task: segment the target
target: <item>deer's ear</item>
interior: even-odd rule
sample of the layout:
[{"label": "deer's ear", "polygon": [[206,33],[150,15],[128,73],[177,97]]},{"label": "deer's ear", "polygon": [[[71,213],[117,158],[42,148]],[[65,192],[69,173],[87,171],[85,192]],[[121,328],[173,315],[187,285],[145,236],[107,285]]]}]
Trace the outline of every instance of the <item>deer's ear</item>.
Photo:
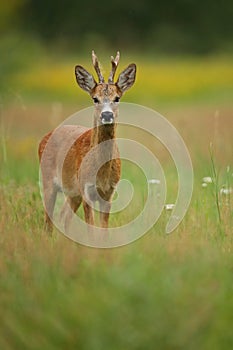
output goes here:
[{"label": "deer's ear", "polygon": [[121,72],[116,83],[116,84],[121,91],[123,93],[130,88],[134,84],[136,75],[136,65],[134,64],[130,64],[126,69]]},{"label": "deer's ear", "polygon": [[92,75],[81,66],[79,65],[78,64],[75,68],[75,72],[76,80],[78,84],[81,88],[89,93],[90,93],[97,84],[95,80]]}]

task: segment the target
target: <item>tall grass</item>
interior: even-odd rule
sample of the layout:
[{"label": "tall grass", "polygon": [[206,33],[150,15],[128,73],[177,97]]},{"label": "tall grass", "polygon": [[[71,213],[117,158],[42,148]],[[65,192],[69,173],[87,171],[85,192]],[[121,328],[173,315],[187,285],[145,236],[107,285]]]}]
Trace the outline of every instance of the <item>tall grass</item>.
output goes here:
[{"label": "tall grass", "polygon": [[[66,88],[72,100],[75,93],[70,87],[70,74],[67,63],[63,68],[37,68],[18,78],[23,89],[28,90],[27,98],[42,91],[49,93],[50,104],[23,107],[16,104],[8,107],[2,112],[0,150],[0,324],[0,349],[89,349],[221,349],[226,350],[233,348],[232,323],[233,305],[232,290],[233,242],[232,229],[233,225],[232,196],[233,181],[232,172],[232,108],[229,101],[226,105],[217,101],[219,112],[218,125],[215,116],[216,107],[197,107],[195,103],[183,109],[170,109],[168,116],[184,138],[190,151],[194,166],[195,181],[192,202],[184,220],[171,235],[164,235],[165,227],[171,212],[165,210],[156,224],[144,237],[127,246],[109,250],[88,248],[72,242],[55,230],[52,239],[43,232],[43,210],[38,184],[37,143],[43,133],[57,124],[51,117],[53,97],[60,98]],[[167,86],[167,90],[161,86],[161,100],[166,98],[166,91],[178,101],[184,97],[185,89],[176,90],[178,85],[193,83],[188,94],[193,102],[201,90],[202,82],[194,89],[196,76],[188,77],[191,69],[179,62],[172,67],[161,64],[160,68],[151,68],[148,60],[148,66],[140,64],[138,86],[131,96],[154,104],[154,95],[159,94],[159,82]],[[133,179],[136,187],[136,197],[128,215],[121,214],[115,218],[120,225],[144,203],[144,178],[141,174],[125,168],[123,174]],[[176,172],[165,152],[154,144],[164,168],[168,184],[168,203],[174,203],[177,187]],[[222,73],[221,87],[230,93],[231,65],[220,70],[212,63],[211,77],[207,79],[209,88],[218,89],[215,85]],[[207,63],[199,68],[194,61],[192,71],[207,77]],[[164,82],[162,77],[166,72],[173,75],[174,86]],[[202,187],[203,177],[209,177],[213,180]],[[211,159],[209,152],[210,140],[215,146]],[[71,111],[64,106],[63,117]],[[153,72],[154,79],[149,80],[149,72]],[[57,82],[52,81],[55,70]],[[143,83],[151,89],[142,89]],[[182,72],[184,80],[178,82]],[[43,74],[47,78],[42,81]]]},{"label": "tall grass", "polygon": [[[164,235],[165,224],[170,213],[165,211],[156,225],[140,240],[126,247],[109,250],[93,249],[74,244],[56,231],[51,239],[42,231],[43,221],[42,204],[38,189],[30,170],[22,163],[16,178],[0,186],[0,230],[1,234],[0,285],[0,349],[65,349],[69,348],[88,349],[153,349],[157,348],[168,349],[174,348],[197,349],[230,349],[233,344],[231,321],[233,309],[232,288],[232,252],[233,248],[232,231],[232,214],[223,207],[225,198],[220,204],[222,221],[218,221],[211,183],[207,188],[202,188],[200,180],[196,186],[191,206],[184,220],[175,232],[169,236]],[[136,201],[142,200],[140,192]],[[125,219],[119,216],[119,224]],[[28,182],[22,181],[27,176]]]},{"label": "tall grass", "polygon": [[[232,347],[231,319],[233,310],[232,287],[232,241],[231,230],[226,230],[224,237],[219,236],[212,206],[204,207],[199,195],[194,201],[184,221],[176,231],[169,238],[163,234],[165,217],[142,239],[126,247],[109,250],[97,250],[80,246],[55,233],[52,239],[47,237],[42,231],[42,212],[40,196],[36,187],[32,185],[24,186],[9,184],[1,188],[1,221],[0,305],[1,315],[0,346],[4,349],[64,349],[71,348],[96,349],[105,348],[114,349],[125,348],[129,349],[180,348],[192,349],[196,348],[209,349],[216,348],[227,349]],[[211,201],[211,195],[205,199]]]}]

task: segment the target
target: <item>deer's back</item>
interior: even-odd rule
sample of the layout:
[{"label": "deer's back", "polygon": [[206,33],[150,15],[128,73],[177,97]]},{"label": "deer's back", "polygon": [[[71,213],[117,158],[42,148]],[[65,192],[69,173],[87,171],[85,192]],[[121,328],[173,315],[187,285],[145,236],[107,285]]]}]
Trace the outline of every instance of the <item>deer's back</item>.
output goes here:
[{"label": "deer's back", "polygon": [[[39,144],[38,152],[40,161],[46,148],[46,152],[52,157],[57,158],[57,155],[64,150],[69,150],[75,142],[79,142],[84,143],[89,146],[91,135],[91,130],[85,127],[77,125],[64,125],[51,131],[44,136]],[[84,136],[84,140],[79,136]]]}]

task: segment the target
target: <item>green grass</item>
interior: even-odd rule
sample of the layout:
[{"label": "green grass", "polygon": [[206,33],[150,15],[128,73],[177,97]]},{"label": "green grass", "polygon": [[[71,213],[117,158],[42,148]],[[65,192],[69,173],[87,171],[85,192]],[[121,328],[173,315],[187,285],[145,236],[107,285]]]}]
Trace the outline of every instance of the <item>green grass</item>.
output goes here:
[{"label": "green grass", "polygon": [[[227,96],[231,93],[232,65],[228,63],[210,63],[210,71],[206,71],[207,63],[193,63],[193,75],[189,78],[191,63],[178,62],[172,67],[161,62],[156,69],[149,60],[145,66],[141,60],[138,85],[130,97],[154,104],[153,96],[160,92],[157,84],[164,83],[159,100],[166,102],[166,93],[173,102],[166,111],[167,118],[174,124],[185,140],[193,161],[195,181],[191,205],[184,219],[177,229],[169,236],[164,233],[170,212],[164,210],[156,225],[143,237],[130,245],[109,250],[89,248],[70,241],[57,231],[49,238],[43,231],[43,210],[38,183],[37,144],[42,135],[72,112],[65,104],[73,99],[61,100],[60,117],[54,120],[53,95],[58,100],[69,83],[66,73],[67,66],[60,72],[60,66],[51,73],[57,72],[56,82],[49,86],[50,79],[41,79],[47,68],[36,79],[38,86],[32,85],[32,92],[24,95],[24,105],[16,101],[4,107],[1,117],[0,152],[0,349],[34,350],[77,349],[99,350],[106,349],[220,349],[227,350],[233,348],[232,324],[233,320],[233,281],[232,277],[233,257],[233,211],[232,194],[226,195],[220,193],[221,188],[233,188],[232,139],[232,106]],[[135,186],[135,198],[128,211],[112,217],[111,224],[123,224],[141,208],[145,199],[145,179],[141,171],[124,167],[123,174],[133,181]],[[174,203],[177,189],[177,174],[171,159],[162,147],[143,136],[140,141],[153,148],[163,167],[168,185],[167,203]],[[26,102],[42,90],[42,84],[49,104],[30,104]],[[177,107],[186,93],[184,87],[191,85],[186,98],[193,104]],[[29,71],[22,86],[29,87],[35,75]],[[202,179],[210,175],[215,181],[202,188]],[[224,97],[209,103],[208,99],[217,94],[218,88]],[[201,80],[202,73],[208,86],[201,93]],[[174,69],[174,85],[170,87],[170,75]],[[150,80],[151,71],[158,78],[157,82]],[[177,79],[183,71],[183,80],[178,83]],[[195,100],[199,93],[201,97],[197,105]],[[145,95],[144,84],[150,86]],[[213,145],[211,160],[210,147],[211,141]],[[216,85],[222,75],[221,85]],[[163,81],[165,71],[168,77]],[[77,90],[77,96],[83,94]],[[206,102],[201,105],[202,98]]]},{"label": "green grass", "polygon": [[[99,250],[82,247],[66,239],[59,234],[50,239],[41,231],[42,219],[41,201],[36,186],[18,186],[11,184],[1,187],[1,216],[0,310],[3,316],[0,322],[0,345],[2,349],[66,349],[70,348],[87,349],[197,349],[230,349],[233,344],[231,328],[233,307],[232,290],[233,286],[232,277],[232,239],[229,229],[228,234],[220,237],[213,206],[203,208],[200,198],[195,199],[185,220],[171,236],[165,236],[162,230],[163,224],[162,220],[143,238],[127,247],[109,250]],[[206,200],[212,201],[210,195]]]},{"label": "green grass", "polygon": [[[229,198],[220,198],[223,221],[219,224],[214,194],[214,184],[209,184],[206,189],[201,187],[201,177],[206,175],[205,171],[197,173],[192,203],[186,217],[173,234],[167,236],[163,233],[169,213],[164,212],[156,225],[143,238],[128,246],[110,250],[93,249],[81,246],[70,241],[57,232],[50,238],[42,231],[43,219],[43,210],[36,179],[37,159],[16,158],[11,148],[7,147],[8,155],[7,162],[1,170],[2,182],[0,189],[0,229],[1,233],[0,286],[0,349],[7,349],[120,349],[230,349],[233,345],[232,326],[233,302],[232,293],[233,287],[232,272],[233,260],[232,213],[229,209]],[[134,179],[138,186],[144,181],[140,173],[137,184],[134,171]],[[167,168],[165,173],[172,180],[173,174]],[[219,181],[225,182],[226,172]],[[119,215],[118,224],[125,220]],[[138,201],[142,196],[142,192],[138,191]],[[209,158],[209,170],[212,162]]]}]

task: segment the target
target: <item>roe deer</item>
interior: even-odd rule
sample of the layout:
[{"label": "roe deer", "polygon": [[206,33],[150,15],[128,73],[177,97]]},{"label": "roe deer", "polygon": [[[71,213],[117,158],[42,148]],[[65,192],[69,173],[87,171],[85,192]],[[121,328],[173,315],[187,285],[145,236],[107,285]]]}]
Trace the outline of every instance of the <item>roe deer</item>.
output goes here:
[{"label": "roe deer", "polygon": [[[111,206],[111,201],[117,184],[120,178],[121,167],[121,163],[115,138],[116,136],[116,121],[118,114],[118,107],[120,99],[124,92],[130,88],[134,83],[136,74],[136,64],[131,64],[119,75],[118,80],[114,84],[114,77],[119,62],[120,54],[118,52],[115,58],[111,56],[111,61],[112,69],[106,84],[101,73],[99,62],[93,50],[92,52],[92,59],[95,70],[98,76],[99,82],[97,83],[92,75],[80,65],[75,66],[75,74],[78,85],[90,95],[94,103],[94,124],[92,129],[76,125],[65,125],[61,126],[44,136],[39,145],[39,154],[41,170],[44,199],[45,217],[45,230],[51,232],[53,228],[53,214],[57,193],[59,191],[63,191],[66,197],[66,202],[61,213],[63,217],[66,230],[72,217],[82,203],[83,205],[86,223],[94,226],[94,217],[91,203],[97,200],[96,193],[103,198],[103,202],[99,201],[100,207],[100,225],[104,228],[108,228],[109,213]],[[101,164],[101,158],[106,150],[108,161],[103,164],[98,171],[96,178],[96,183],[89,183],[90,174],[93,172],[94,163],[99,161]],[[81,164],[88,152],[97,146],[102,143],[101,153],[98,149],[94,157],[87,159],[82,169],[82,177],[80,173]],[[62,170],[59,174],[59,167],[63,158]],[[72,210],[67,210],[68,206]]]}]

